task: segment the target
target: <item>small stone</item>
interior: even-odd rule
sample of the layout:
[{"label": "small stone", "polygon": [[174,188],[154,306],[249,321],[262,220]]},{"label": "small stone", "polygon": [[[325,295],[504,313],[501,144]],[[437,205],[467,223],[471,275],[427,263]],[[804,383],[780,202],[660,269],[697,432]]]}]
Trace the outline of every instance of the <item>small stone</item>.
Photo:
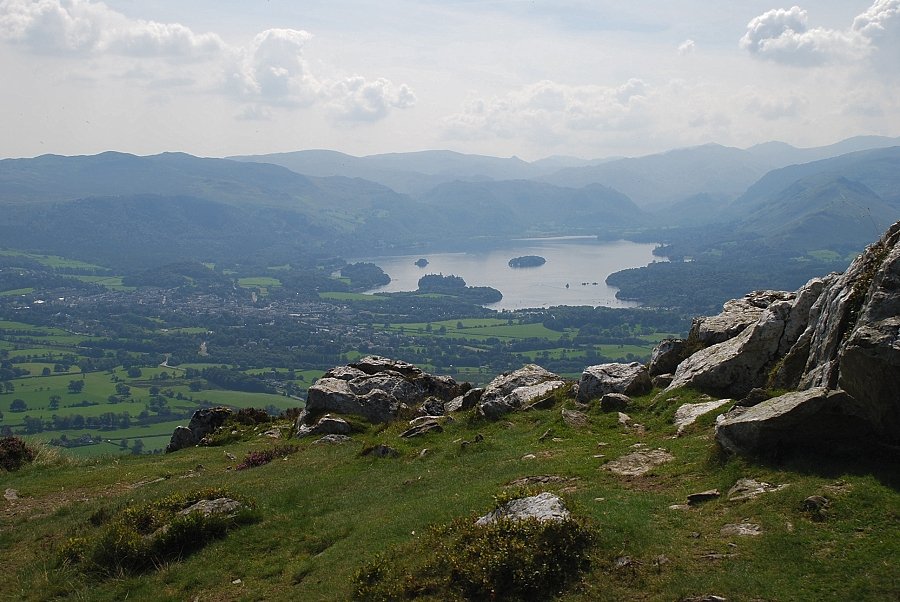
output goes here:
[{"label": "small stone", "polygon": [[737,524],[727,524],[722,527],[719,533],[724,536],[758,536],[763,533],[760,525],[751,523],[741,523]]},{"label": "small stone", "polygon": [[231,583],[235,585],[238,585],[242,583],[242,580],[240,579],[236,579],[231,582]]},{"label": "small stone", "polygon": [[641,476],[653,468],[660,465],[674,460],[674,456],[665,450],[659,449],[653,450],[637,451],[609,462],[602,467],[604,470],[608,470],[621,476]]},{"label": "small stone", "polygon": [[532,460],[536,459],[536,455],[531,453],[525,455],[520,459],[524,460]]},{"label": "small stone", "polygon": [[480,433],[477,433],[473,440],[473,442],[478,443],[482,442],[484,440],[484,436]]},{"label": "small stone", "polygon": [[17,490],[11,488],[7,488],[4,493],[4,498],[8,501],[14,501],[19,499]]},{"label": "small stone", "polygon": [[592,456],[595,458],[604,458],[605,456],[605,454],[596,454]]},{"label": "small stone", "polygon": [[552,436],[552,429],[548,429],[539,437],[538,441],[542,442],[548,438]]},{"label": "small stone", "polygon": [[561,413],[564,423],[571,428],[585,428],[588,424],[588,416],[582,412],[574,410],[562,409]]},{"label": "small stone", "polygon": [[345,442],[350,441],[350,437],[346,435],[332,434],[328,434],[314,441],[313,444],[340,444]]},{"label": "small stone", "polygon": [[224,454],[228,460],[235,461],[237,458],[234,454],[226,451]]},{"label": "small stone", "polygon": [[629,427],[633,425],[632,419],[626,414],[622,412],[618,412],[618,424],[625,427]]},{"label": "small stone", "polygon": [[418,456],[419,458],[423,458],[428,454],[430,450],[428,448],[424,448],[419,452]]},{"label": "small stone", "polygon": [[631,398],[626,395],[619,393],[607,393],[600,398],[600,407],[601,411],[605,412],[620,411],[624,410],[630,406],[632,402]]},{"label": "small stone", "polygon": [[557,443],[563,442],[566,440],[563,438],[557,437],[553,437],[551,440],[552,442]]},{"label": "small stone", "polygon": [[597,502],[602,502],[606,500],[607,499],[602,497],[601,497],[594,498],[594,501]]},{"label": "small stone", "polygon": [[380,458],[395,458],[400,456],[400,452],[395,449],[383,444],[379,444],[363,450],[361,454],[363,456],[370,456]]},{"label": "small stone", "polygon": [[814,495],[805,499],[802,505],[804,510],[811,512],[818,512],[826,508],[829,504],[829,500],[822,496]]},{"label": "small stone", "polygon": [[752,499],[764,493],[776,491],[787,485],[775,486],[765,482],[761,482],[751,479],[742,478],[738,480],[732,488],[727,492],[727,500],[732,502]]},{"label": "small stone", "polygon": [[400,437],[405,438],[411,438],[424,435],[431,432],[439,433],[443,432],[443,428],[437,421],[426,421],[414,426],[400,434]]},{"label": "small stone", "polygon": [[688,495],[687,500],[689,505],[694,505],[720,497],[720,493],[717,489],[709,490]]},{"label": "small stone", "polygon": [[668,509],[675,511],[680,511],[689,510],[690,506],[686,504],[673,504],[668,507]]}]

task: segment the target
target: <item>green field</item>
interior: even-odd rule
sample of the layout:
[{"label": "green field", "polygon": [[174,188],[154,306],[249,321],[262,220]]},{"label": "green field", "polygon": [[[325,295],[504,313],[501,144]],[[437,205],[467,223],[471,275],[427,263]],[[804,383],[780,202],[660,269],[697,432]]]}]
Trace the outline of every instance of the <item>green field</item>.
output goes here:
[{"label": "green field", "polygon": [[276,278],[267,276],[260,276],[256,277],[246,277],[238,279],[238,286],[245,288],[270,288],[283,286],[282,285],[281,281]]},{"label": "green field", "polygon": [[81,261],[53,255],[47,255],[35,254],[11,250],[0,250],[0,255],[15,257],[24,257],[31,260],[36,261],[48,267],[55,268],[62,268],[85,269],[103,270],[107,269],[101,266]]},{"label": "green field", "polygon": [[[540,324],[508,324],[508,320],[492,319],[470,319],[468,320],[454,320],[438,321],[430,323],[396,323],[388,325],[388,330],[399,331],[409,334],[425,335],[456,339],[484,340],[490,338],[507,339],[539,338],[557,342],[564,334],[575,336],[578,332],[573,329],[568,329],[564,332],[551,330]],[[457,328],[459,321],[465,327],[461,329]],[[446,329],[444,333],[438,332],[442,327]]]},{"label": "green field", "polygon": [[373,302],[381,300],[378,296],[358,293],[340,292],[320,292],[318,296],[322,299],[327,299],[339,301],[362,301]]},{"label": "green field", "polygon": [[18,288],[20,289],[15,289],[0,291],[0,296],[16,296],[29,294],[33,292],[35,288]]}]

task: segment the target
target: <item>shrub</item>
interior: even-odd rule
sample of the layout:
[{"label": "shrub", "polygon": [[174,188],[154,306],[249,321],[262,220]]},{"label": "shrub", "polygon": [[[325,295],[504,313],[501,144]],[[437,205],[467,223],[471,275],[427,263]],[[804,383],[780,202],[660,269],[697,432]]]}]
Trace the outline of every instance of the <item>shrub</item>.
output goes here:
[{"label": "shrub", "polygon": [[415,544],[409,554],[388,553],[377,557],[356,575],[355,598],[362,600],[414,599],[429,596],[482,600],[533,600],[551,597],[589,566],[588,552],[594,539],[591,532],[580,520],[549,521],[525,520],[521,521],[501,520],[487,526],[476,526],[473,518],[456,519],[447,526],[433,527]]},{"label": "shrub", "polygon": [[[117,511],[102,509],[90,516],[87,535],[70,538],[59,553],[61,563],[74,565],[87,573],[110,576],[147,571],[170,561],[177,560],[205,546],[210,541],[224,537],[232,528],[258,520],[258,514],[254,502],[218,489],[208,489],[186,494],[176,494],[160,500],[141,505],[129,505]],[[178,512],[200,501],[217,499],[224,497],[241,502],[241,508],[232,515],[192,513],[184,515]]]},{"label": "shrub", "polygon": [[22,467],[24,464],[32,462],[35,458],[36,454],[35,450],[19,437],[11,436],[0,438],[0,468],[7,471],[15,471]]},{"label": "shrub", "polygon": [[241,408],[232,418],[233,421],[244,425],[252,425],[269,423],[272,419],[265,410],[254,408]]},{"label": "shrub", "polygon": [[247,454],[242,462],[237,465],[236,469],[241,470],[264,465],[279,457],[284,457],[292,454],[298,451],[299,447],[296,445],[288,445],[284,446],[278,446],[265,450],[252,451]]}]

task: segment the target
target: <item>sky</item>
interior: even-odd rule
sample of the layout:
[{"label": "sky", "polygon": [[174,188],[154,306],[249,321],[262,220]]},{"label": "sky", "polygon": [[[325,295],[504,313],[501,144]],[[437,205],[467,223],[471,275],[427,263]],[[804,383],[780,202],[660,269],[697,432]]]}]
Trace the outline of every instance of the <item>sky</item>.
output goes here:
[{"label": "sky", "polygon": [[798,6],[771,0],[629,0],[107,0],[0,0],[0,157],[90,154],[111,150],[146,155],[172,150],[213,157],[326,148],[356,155],[438,149],[532,160],[554,155],[594,158],[641,155],[708,143],[742,147],[777,139],[801,147],[825,145],[856,135],[900,136],[900,0],[807,0]]}]

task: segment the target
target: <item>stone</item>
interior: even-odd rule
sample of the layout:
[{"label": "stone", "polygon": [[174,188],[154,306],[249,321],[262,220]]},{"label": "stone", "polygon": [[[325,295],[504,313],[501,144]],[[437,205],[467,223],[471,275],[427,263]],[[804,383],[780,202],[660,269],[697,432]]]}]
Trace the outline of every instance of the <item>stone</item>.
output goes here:
[{"label": "stone", "polygon": [[197,442],[191,430],[187,427],[181,426],[177,426],[174,430],[169,443],[165,449],[165,453],[170,453],[188,447],[194,446]]},{"label": "stone", "polygon": [[423,416],[439,416],[445,414],[445,401],[435,397],[430,397],[419,407],[419,413]]},{"label": "stone", "polygon": [[618,412],[618,416],[617,421],[619,425],[627,428],[634,426],[634,423],[630,416],[622,412]]},{"label": "stone", "polygon": [[651,381],[654,388],[658,388],[663,389],[669,386],[674,379],[674,374],[663,374],[652,377]]},{"label": "stone", "polygon": [[736,403],[737,406],[744,407],[751,407],[757,405],[770,397],[764,389],[760,388],[753,388],[747,395]]},{"label": "stone", "polygon": [[630,406],[632,402],[631,398],[624,394],[620,393],[606,393],[600,399],[600,408],[602,412],[623,411],[625,410]]},{"label": "stone", "polygon": [[6,488],[4,494],[4,499],[8,501],[14,501],[19,500],[18,491],[12,488]]},{"label": "stone", "polygon": [[603,466],[603,470],[607,470],[621,476],[640,476],[648,472],[655,467],[674,460],[674,456],[665,450],[661,449],[654,449],[634,452],[607,463]]},{"label": "stone", "polygon": [[708,595],[693,596],[691,597],[683,598],[678,602],[728,602],[726,598],[724,597],[712,594],[706,594]]},{"label": "stone", "polygon": [[307,436],[336,434],[341,435],[350,435],[352,431],[351,425],[343,419],[330,414],[326,414],[319,419],[314,425],[309,425],[303,424],[298,421],[296,433],[296,437],[303,437]]},{"label": "stone", "polygon": [[298,425],[314,423],[322,413],[330,412],[360,416],[374,423],[382,423],[394,420],[402,408],[419,406],[424,403],[430,409],[429,404],[437,406],[465,393],[469,387],[447,376],[433,376],[408,363],[375,356],[369,356],[347,366],[333,368],[327,372],[309,388],[305,409],[298,419]]},{"label": "stone", "polygon": [[678,365],[687,356],[687,344],[685,340],[676,338],[668,338],[662,340],[656,345],[651,353],[650,361],[648,365],[648,370],[651,377],[653,377],[665,374],[674,373]]},{"label": "stone", "polygon": [[687,495],[687,501],[689,505],[696,505],[703,502],[719,498],[721,494],[717,489],[714,489]]},{"label": "stone", "polygon": [[852,442],[866,435],[868,426],[860,414],[864,414],[854,399],[841,390],[831,391],[824,387],[817,387],[808,390],[789,393],[766,401],[750,408],[737,408],[719,417],[715,431],[716,440],[726,450],[742,454],[777,457],[799,446],[805,448],[831,446],[834,442],[843,440]]},{"label": "stone", "polygon": [[478,414],[491,419],[496,419],[511,411],[520,410],[524,407],[536,401],[550,396],[557,390],[565,386],[564,382],[556,375],[535,364],[529,364],[517,370],[501,375],[490,382],[484,389],[478,402]]},{"label": "stone", "polygon": [[364,449],[361,453],[362,456],[369,456],[379,458],[395,458],[400,456],[399,451],[389,446],[382,444],[378,444]]},{"label": "stone", "polygon": [[564,423],[571,428],[583,428],[587,426],[589,422],[588,416],[584,413],[576,410],[561,409],[561,413]]},{"label": "stone", "polygon": [[414,418],[409,421],[409,426],[416,426],[426,422],[433,422],[442,423],[453,422],[453,418],[444,414],[439,416],[421,416]]},{"label": "stone", "polygon": [[484,388],[472,388],[464,394],[456,397],[445,405],[445,414],[454,411],[467,410],[476,407],[484,391]]},{"label": "stone", "polygon": [[757,481],[753,479],[743,478],[738,480],[726,494],[727,501],[732,502],[742,501],[755,498],[762,494],[779,490],[785,486],[775,486],[768,483]]},{"label": "stone", "polygon": [[438,433],[443,432],[443,428],[437,421],[431,420],[433,421],[426,421],[414,426],[400,434],[400,437],[405,438],[412,438],[432,432]]},{"label": "stone", "polygon": [[764,310],[756,322],[742,330],[740,334],[728,340],[700,350],[689,357],[679,365],[674,378],[666,391],[689,386],[721,395],[737,398],[744,397],[752,388],[763,386],[768,375],[768,367],[775,361],[791,306],[788,301],[777,301]]},{"label": "stone", "polygon": [[722,399],[700,403],[682,404],[676,411],[674,418],[674,424],[677,428],[676,434],[680,436],[688,426],[694,423],[700,416],[717,409],[727,404],[733,400],[730,399]]},{"label": "stone", "polygon": [[757,321],[766,309],[776,302],[781,301],[790,301],[795,297],[794,293],[767,290],[748,293],[744,298],[727,301],[723,306],[723,311],[715,316],[695,318],[688,336],[688,341],[695,342],[703,347],[707,347],[724,342],[735,337]]},{"label": "stone", "polygon": [[740,523],[736,524],[727,524],[722,527],[720,531],[720,535],[728,537],[733,536],[757,536],[762,535],[763,531],[760,525],[752,523]]},{"label": "stone", "polygon": [[599,398],[608,393],[619,393],[627,395],[641,395],[649,392],[653,388],[647,368],[638,362],[633,362],[629,364],[613,363],[591,366],[584,369],[578,384],[578,391],[576,397],[578,401],[585,402]]},{"label": "stone", "polygon": [[351,439],[348,435],[334,434],[327,434],[318,439],[314,441],[313,440],[313,444],[341,444],[350,441]]},{"label": "stone", "polygon": [[577,477],[565,477],[557,475],[535,475],[533,476],[521,477],[507,483],[506,487],[522,487],[538,485],[543,485],[553,483],[559,483],[573,481],[577,480]]},{"label": "stone", "polygon": [[205,516],[217,515],[218,516],[234,516],[243,506],[241,502],[228,498],[223,497],[210,500],[201,500],[194,504],[180,511],[178,514],[182,515],[186,515],[197,512]]},{"label": "stone", "polygon": [[570,517],[570,513],[566,508],[561,498],[549,492],[545,492],[534,496],[511,500],[500,507],[477,519],[475,524],[482,526],[491,524],[501,519],[517,521],[532,519],[542,522],[551,521],[564,521]]},{"label": "stone", "polygon": [[817,513],[823,511],[829,504],[829,500],[822,496],[814,495],[808,497],[803,501],[802,506],[804,511]]},{"label": "stone", "polygon": [[205,437],[224,424],[227,419],[233,415],[232,409],[225,407],[220,406],[209,408],[202,408],[194,412],[187,427],[177,426],[164,452],[169,453],[188,447],[196,445]]}]

